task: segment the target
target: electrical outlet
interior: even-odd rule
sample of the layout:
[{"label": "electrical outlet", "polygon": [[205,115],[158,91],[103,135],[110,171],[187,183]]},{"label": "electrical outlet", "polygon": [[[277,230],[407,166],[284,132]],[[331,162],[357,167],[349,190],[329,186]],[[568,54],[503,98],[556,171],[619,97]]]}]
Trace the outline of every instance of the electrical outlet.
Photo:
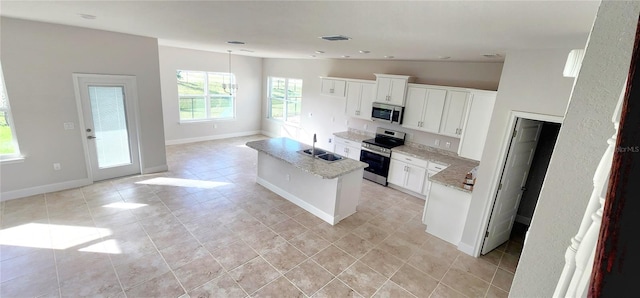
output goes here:
[{"label": "electrical outlet", "polygon": [[308,113],[308,117],[310,118],[314,115],[311,113],[312,112]]},{"label": "electrical outlet", "polygon": [[61,170],[61,164],[59,163],[53,163],[53,168],[56,172],[57,171]]},{"label": "electrical outlet", "polygon": [[328,143],[332,143],[332,138],[328,138]]},{"label": "electrical outlet", "polygon": [[288,174],[285,175],[285,180],[288,181],[290,181],[290,175]]},{"label": "electrical outlet", "polygon": [[349,120],[345,120],[345,125],[349,126],[347,125],[349,125]]},{"label": "electrical outlet", "polygon": [[434,141],[434,145],[437,146],[441,145],[440,144],[440,140],[438,139],[437,139]]},{"label": "electrical outlet", "polygon": [[451,143],[450,142],[446,142],[445,145],[446,148],[450,148]]},{"label": "electrical outlet", "polygon": [[333,116],[332,115],[331,120],[332,123],[335,122],[335,117]]}]

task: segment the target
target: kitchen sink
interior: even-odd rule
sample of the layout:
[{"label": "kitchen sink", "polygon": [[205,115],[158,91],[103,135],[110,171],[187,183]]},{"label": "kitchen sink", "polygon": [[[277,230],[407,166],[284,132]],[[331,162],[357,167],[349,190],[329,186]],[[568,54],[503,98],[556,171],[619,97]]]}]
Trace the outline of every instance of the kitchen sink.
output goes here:
[{"label": "kitchen sink", "polygon": [[335,161],[342,160],[344,157],[331,153],[325,153],[327,154],[319,155],[317,157],[326,161]]},{"label": "kitchen sink", "polygon": [[[345,158],[339,155],[319,149],[315,149],[314,154],[315,152],[314,156],[327,162],[333,162],[338,161],[343,159]],[[312,152],[311,154],[312,149],[304,149],[306,150],[301,150],[297,152],[310,156],[311,156]]]},{"label": "kitchen sink", "polygon": [[[323,150],[319,149],[315,149],[314,154],[316,156],[327,154],[327,152]],[[310,155],[313,153],[311,153],[312,149],[308,149],[300,151],[302,153],[304,153]]]}]

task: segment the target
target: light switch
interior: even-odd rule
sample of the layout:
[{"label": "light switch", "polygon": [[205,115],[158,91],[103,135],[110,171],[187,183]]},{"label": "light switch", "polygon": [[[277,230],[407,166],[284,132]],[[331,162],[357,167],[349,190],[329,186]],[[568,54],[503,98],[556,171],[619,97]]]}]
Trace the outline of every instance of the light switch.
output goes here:
[{"label": "light switch", "polygon": [[64,129],[67,130],[72,130],[76,127],[75,126],[73,122],[65,122],[64,124],[63,122]]}]

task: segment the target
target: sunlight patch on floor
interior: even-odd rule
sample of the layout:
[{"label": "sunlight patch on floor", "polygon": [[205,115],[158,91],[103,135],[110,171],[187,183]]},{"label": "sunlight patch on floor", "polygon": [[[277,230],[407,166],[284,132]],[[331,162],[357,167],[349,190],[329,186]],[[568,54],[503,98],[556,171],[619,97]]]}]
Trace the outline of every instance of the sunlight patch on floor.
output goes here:
[{"label": "sunlight patch on floor", "polygon": [[82,248],[77,251],[86,252],[106,253],[111,254],[121,254],[122,252],[116,240],[115,239],[112,239],[104,241]]},{"label": "sunlight patch on floor", "polygon": [[135,183],[139,184],[156,185],[167,186],[188,187],[209,189],[217,187],[224,186],[229,184],[228,182],[224,182],[208,181],[188,179],[177,178],[161,177],[151,179],[137,182]]},{"label": "sunlight patch on floor", "polygon": [[99,239],[103,236],[111,235],[111,231],[108,229],[92,227],[62,225],[35,223],[30,223],[1,230],[0,233],[0,245],[6,245],[28,247],[51,249],[67,249],[85,243]]},{"label": "sunlight patch on floor", "polygon": [[101,206],[104,207],[113,208],[130,210],[132,209],[136,209],[141,207],[148,206],[147,204],[135,203],[119,202],[115,202],[117,203],[112,203],[105,205]]}]

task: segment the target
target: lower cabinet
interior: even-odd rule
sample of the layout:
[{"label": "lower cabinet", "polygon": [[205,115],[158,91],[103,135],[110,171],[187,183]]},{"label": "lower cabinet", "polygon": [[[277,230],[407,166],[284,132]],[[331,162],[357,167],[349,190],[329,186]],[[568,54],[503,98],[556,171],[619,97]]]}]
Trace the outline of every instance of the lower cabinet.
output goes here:
[{"label": "lower cabinet", "polygon": [[334,153],[344,156],[348,158],[356,160],[360,160],[361,143],[340,138],[336,136],[335,141]]},{"label": "lower cabinet", "polygon": [[394,152],[392,153],[388,178],[388,182],[406,189],[419,194],[422,193],[426,175],[428,161],[423,160]]},{"label": "lower cabinet", "polygon": [[430,190],[429,197],[425,210],[424,219],[426,226],[426,232],[455,245],[459,244],[463,232],[469,207],[471,200],[471,193],[446,186],[437,183],[433,183]]}]

